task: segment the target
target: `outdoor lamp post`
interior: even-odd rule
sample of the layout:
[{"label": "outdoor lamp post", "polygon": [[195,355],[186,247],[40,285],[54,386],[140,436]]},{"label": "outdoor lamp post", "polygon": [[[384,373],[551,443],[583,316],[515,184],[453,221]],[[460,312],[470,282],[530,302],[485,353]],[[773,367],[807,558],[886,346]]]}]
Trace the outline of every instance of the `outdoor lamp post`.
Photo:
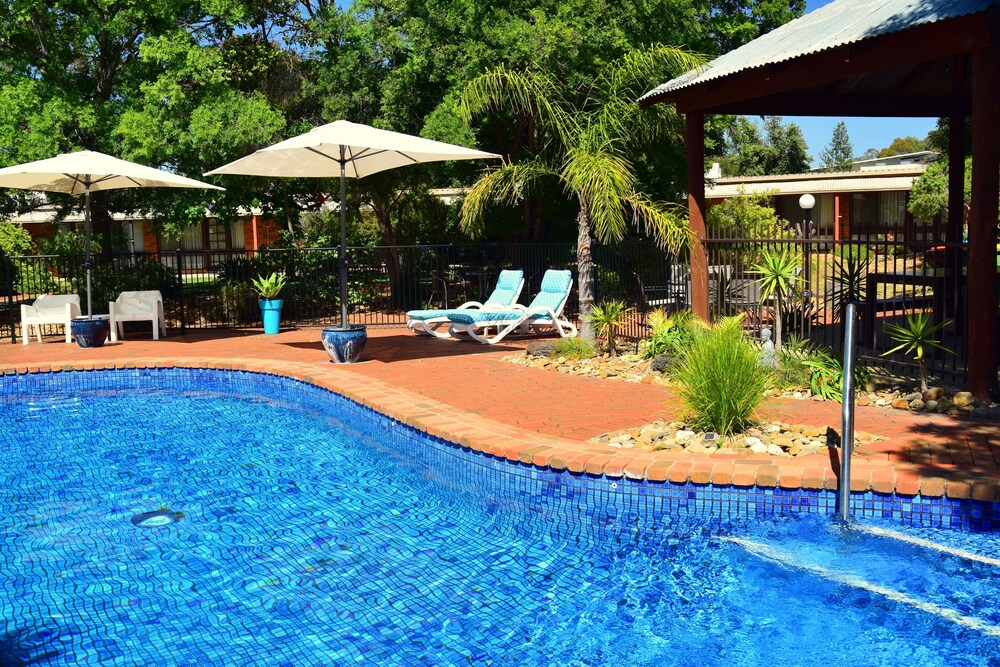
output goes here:
[{"label": "outdoor lamp post", "polygon": [[804,241],[804,274],[805,288],[803,292],[804,301],[808,303],[811,298],[811,260],[811,250],[809,242],[810,236],[810,229],[812,224],[811,217],[811,211],[815,204],[815,197],[808,193],[800,196],[799,203],[805,214],[805,220],[802,229],[802,237]]}]

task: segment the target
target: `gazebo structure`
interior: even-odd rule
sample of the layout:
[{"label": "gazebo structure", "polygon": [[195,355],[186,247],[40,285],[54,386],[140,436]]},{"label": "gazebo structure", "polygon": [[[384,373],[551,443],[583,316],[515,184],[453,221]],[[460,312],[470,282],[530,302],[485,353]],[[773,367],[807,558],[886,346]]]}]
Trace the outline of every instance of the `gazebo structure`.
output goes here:
[{"label": "gazebo structure", "polygon": [[[639,99],[643,107],[671,101],[686,118],[690,223],[696,236],[705,237],[704,122],[705,114],[897,117],[947,117],[950,121],[948,242],[962,241],[965,119],[972,116],[972,194],[968,224],[967,331],[974,334],[967,361],[970,390],[984,400],[997,381],[997,307],[996,236],[1000,182],[1000,0],[837,0],[781,27],[707,64],[657,87]],[[692,248],[692,307],[701,317],[708,316],[708,279],[704,245]]]}]

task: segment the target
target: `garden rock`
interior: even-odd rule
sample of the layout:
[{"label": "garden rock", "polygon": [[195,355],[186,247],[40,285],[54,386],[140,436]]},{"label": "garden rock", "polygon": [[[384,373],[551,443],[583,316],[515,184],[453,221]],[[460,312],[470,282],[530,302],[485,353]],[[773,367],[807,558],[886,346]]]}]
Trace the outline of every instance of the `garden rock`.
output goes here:
[{"label": "garden rock", "polygon": [[650,370],[656,373],[661,373],[665,371],[673,361],[673,357],[666,355],[657,355],[652,360],[650,364]]},{"label": "garden rock", "polygon": [[925,410],[925,402],[921,399],[918,398],[910,401],[909,406],[910,410],[917,412]]},{"label": "garden rock", "polygon": [[531,341],[526,348],[526,353],[528,356],[541,357],[547,357],[553,353],[554,343],[553,341]]},{"label": "garden rock", "polygon": [[956,407],[966,407],[975,405],[978,402],[971,392],[958,392],[953,396],[952,401]]},{"label": "garden rock", "polygon": [[891,406],[896,409],[909,409],[911,403],[905,398],[896,398],[891,401]]},{"label": "garden rock", "polygon": [[925,401],[936,400],[940,398],[945,394],[945,390],[940,387],[933,387],[924,392],[923,391],[921,398]]},{"label": "garden rock", "polygon": [[685,445],[691,442],[695,435],[695,431],[685,430],[678,430],[675,435],[675,440],[678,444]]}]

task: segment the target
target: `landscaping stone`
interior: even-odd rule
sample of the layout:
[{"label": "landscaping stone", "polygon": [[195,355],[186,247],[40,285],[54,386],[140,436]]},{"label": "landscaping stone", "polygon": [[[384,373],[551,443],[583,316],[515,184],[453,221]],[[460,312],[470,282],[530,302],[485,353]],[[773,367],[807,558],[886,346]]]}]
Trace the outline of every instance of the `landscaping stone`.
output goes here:
[{"label": "landscaping stone", "polygon": [[661,373],[669,367],[673,360],[673,357],[666,355],[658,355],[652,359],[650,363],[650,371],[657,373]]},{"label": "landscaping stone", "polygon": [[554,342],[546,340],[544,341],[533,341],[528,344],[526,349],[526,353],[528,356],[541,357],[547,357],[552,354],[554,347]]},{"label": "landscaping stone", "polygon": [[756,454],[763,454],[768,452],[768,446],[767,446],[760,442],[754,444],[749,446],[750,451]]},{"label": "landscaping stone", "polygon": [[909,406],[910,410],[915,412],[924,411],[926,404],[922,399],[918,398],[910,401]]},{"label": "landscaping stone", "polygon": [[691,442],[695,435],[695,431],[685,430],[678,430],[675,435],[675,440],[678,444],[685,445]]},{"label": "landscaping stone", "polygon": [[936,400],[940,398],[945,394],[945,390],[940,387],[933,387],[924,392],[922,392],[921,398],[925,401]]},{"label": "landscaping stone", "polygon": [[[527,351],[508,355],[503,360],[515,364],[578,376],[659,385],[670,385],[670,379],[661,372],[674,360],[664,354],[649,361],[636,354],[622,354],[614,358],[607,355],[579,360],[569,360],[564,357],[549,358],[554,340],[530,341]],[[971,393],[961,391],[950,396],[944,387],[932,387],[922,392],[911,386],[877,387],[874,382],[868,382],[864,391],[857,393],[856,405],[912,410],[981,418],[1000,419],[1000,404],[983,405],[987,410],[973,411],[980,404]],[[768,390],[764,395],[804,400],[821,401],[826,399],[800,388],[784,392],[778,389]],[[911,405],[918,400],[923,403],[923,408]]]},{"label": "landscaping stone", "polygon": [[957,392],[952,398],[953,404],[958,407],[963,407],[975,405],[977,402],[976,398],[969,392]]}]

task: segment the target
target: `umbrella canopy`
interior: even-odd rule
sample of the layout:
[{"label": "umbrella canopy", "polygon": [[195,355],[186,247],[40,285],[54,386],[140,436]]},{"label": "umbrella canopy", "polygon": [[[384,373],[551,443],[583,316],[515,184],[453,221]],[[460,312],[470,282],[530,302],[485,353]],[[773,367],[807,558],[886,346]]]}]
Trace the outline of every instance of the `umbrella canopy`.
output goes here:
[{"label": "umbrella canopy", "polygon": [[[338,120],[273,145],[206,173],[206,175],[231,174],[277,177],[340,177],[340,203],[344,203],[347,177],[360,178],[383,171],[412,164],[443,161],[496,158],[500,155],[376,128],[343,120]],[[339,254],[341,306],[341,325],[347,327],[347,295],[345,250],[346,238],[346,208],[340,205],[341,238]]]},{"label": "umbrella canopy", "polygon": [[91,316],[91,233],[90,192],[129,188],[155,187],[198,188],[224,190],[219,187],[150,167],[122,160],[102,153],[87,150],[59,155],[55,157],[0,169],[0,188],[11,188],[85,195],[87,302],[87,315]]},{"label": "umbrella canopy", "polygon": [[338,120],[265,148],[245,157],[208,172],[206,174],[234,174],[279,177],[332,177],[340,175],[340,163],[344,161],[345,177],[360,178],[394,168],[413,164],[440,161],[494,158],[501,157],[495,154],[342,120]]}]

